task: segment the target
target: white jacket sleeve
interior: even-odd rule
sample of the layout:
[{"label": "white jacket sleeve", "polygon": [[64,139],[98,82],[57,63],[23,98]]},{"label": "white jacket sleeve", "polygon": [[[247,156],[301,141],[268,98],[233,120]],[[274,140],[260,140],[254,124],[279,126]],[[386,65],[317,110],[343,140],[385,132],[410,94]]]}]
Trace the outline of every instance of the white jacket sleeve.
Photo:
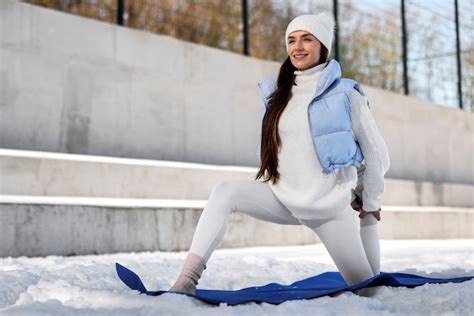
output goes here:
[{"label": "white jacket sleeve", "polygon": [[261,137],[262,129],[263,119],[266,113],[266,107],[265,103],[262,103],[260,112],[259,123],[258,129],[259,129],[257,144],[256,151],[256,155],[257,163],[260,164],[261,162]]},{"label": "white jacket sleeve", "polygon": [[382,137],[373,117],[367,102],[367,97],[362,95],[354,89],[351,94],[352,129],[364,156],[365,165],[358,170],[359,179],[354,193],[362,198],[364,211],[376,211],[380,208],[382,197],[384,190],[384,177],[390,165],[390,160],[387,147]]}]

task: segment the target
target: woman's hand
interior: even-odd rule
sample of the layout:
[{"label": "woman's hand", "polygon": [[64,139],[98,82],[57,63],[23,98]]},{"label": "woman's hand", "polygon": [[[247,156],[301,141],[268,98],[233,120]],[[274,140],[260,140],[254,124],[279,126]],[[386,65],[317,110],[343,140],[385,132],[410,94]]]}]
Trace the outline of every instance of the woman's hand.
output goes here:
[{"label": "woman's hand", "polygon": [[380,207],[377,211],[369,212],[365,211],[363,208],[363,202],[357,195],[356,198],[351,202],[351,206],[354,210],[359,212],[359,218],[363,218],[368,214],[372,214],[379,222],[381,219],[381,214],[380,216],[381,209]]},{"label": "woman's hand", "polygon": [[357,196],[356,197],[353,201],[352,200],[351,206],[354,210],[360,212],[361,208],[362,210],[363,203],[361,199]]}]

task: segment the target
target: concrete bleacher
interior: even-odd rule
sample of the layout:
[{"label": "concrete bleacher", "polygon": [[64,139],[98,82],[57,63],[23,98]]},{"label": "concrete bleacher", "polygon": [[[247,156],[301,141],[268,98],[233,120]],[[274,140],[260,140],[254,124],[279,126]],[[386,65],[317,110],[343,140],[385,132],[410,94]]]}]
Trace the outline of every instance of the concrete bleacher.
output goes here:
[{"label": "concrete bleacher", "polygon": [[[98,156],[4,149],[0,149],[0,169],[3,181],[0,182],[0,193],[5,195],[54,196],[79,197],[137,198],[203,200],[208,198],[212,186],[221,180],[244,179],[254,179],[257,169],[253,167],[213,165],[206,164],[144,159],[135,159]],[[474,186],[466,184],[390,179],[386,180],[386,192],[384,196],[384,203],[391,205],[433,206],[471,207],[474,203]]]},{"label": "concrete bleacher", "polygon": [[[223,166],[138,159],[0,149],[0,172],[2,179],[0,186],[0,256],[8,256],[56,254],[62,255],[154,250],[183,251],[189,247],[196,224],[214,184],[224,180],[253,179],[257,168],[230,166]],[[412,181],[387,179],[379,237],[387,239],[474,238],[474,211],[471,207],[474,190],[473,185],[418,183]],[[231,217],[228,229],[221,246],[226,247],[305,244],[318,242],[317,238],[307,227],[278,225],[257,220],[243,214],[235,213]],[[439,198],[439,192],[443,192],[443,199]]]}]

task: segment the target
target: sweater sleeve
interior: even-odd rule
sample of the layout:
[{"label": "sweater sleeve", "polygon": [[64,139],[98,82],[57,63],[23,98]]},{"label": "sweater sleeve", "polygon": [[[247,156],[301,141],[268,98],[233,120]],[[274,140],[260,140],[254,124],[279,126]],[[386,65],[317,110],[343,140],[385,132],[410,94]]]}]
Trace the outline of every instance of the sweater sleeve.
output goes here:
[{"label": "sweater sleeve", "polygon": [[384,176],[390,165],[390,160],[387,147],[378,129],[367,102],[367,97],[362,95],[354,89],[351,94],[352,128],[357,141],[359,144],[365,159],[365,163],[358,171],[358,183],[353,193],[362,198],[364,211],[376,211],[380,208],[382,196],[384,191]]},{"label": "sweater sleeve", "polygon": [[259,127],[258,140],[257,139],[256,155],[257,163],[260,164],[261,162],[261,135],[262,129],[263,119],[266,113],[266,105],[263,103],[261,107],[260,113],[259,124],[258,129]]}]

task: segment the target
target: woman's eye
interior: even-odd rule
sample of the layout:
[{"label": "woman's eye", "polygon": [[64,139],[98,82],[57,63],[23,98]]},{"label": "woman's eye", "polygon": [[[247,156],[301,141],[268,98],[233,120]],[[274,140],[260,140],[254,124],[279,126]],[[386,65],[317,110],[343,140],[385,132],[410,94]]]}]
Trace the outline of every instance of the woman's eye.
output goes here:
[{"label": "woman's eye", "polygon": [[[312,40],[310,38],[307,38],[303,39],[303,41],[311,42]],[[294,40],[290,40],[289,42],[288,40],[288,44],[290,44],[294,43]]]}]

